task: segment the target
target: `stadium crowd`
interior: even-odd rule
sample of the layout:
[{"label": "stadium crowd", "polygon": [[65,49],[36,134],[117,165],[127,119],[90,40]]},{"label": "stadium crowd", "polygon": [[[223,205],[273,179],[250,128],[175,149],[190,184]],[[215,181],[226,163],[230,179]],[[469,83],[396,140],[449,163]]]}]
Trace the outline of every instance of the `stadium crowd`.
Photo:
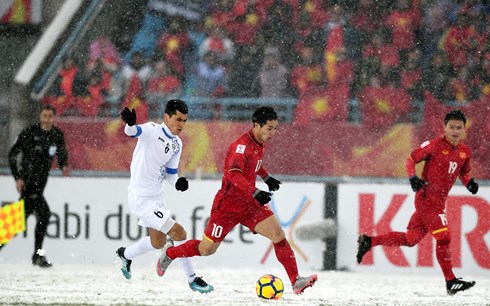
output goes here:
[{"label": "stadium crowd", "polygon": [[164,102],[171,98],[208,97],[296,98],[298,102],[296,116],[301,117],[301,109],[311,108],[333,120],[348,120],[353,108],[353,101],[358,101],[360,113],[368,113],[374,109],[396,113],[392,121],[417,122],[427,96],[444,104],[463,105],[482,100],[490,102],[490,2],[485,0],[398,0],[394,1],[382,0],[335,1],[315,0],[205,0],[203,18],[191,20],[179,15],[171,16],[148,5],[140,27],[133,39],[130,47],[124,50],[115,44],[115,38],[104,34],[93,40],[87,50],[88,56],[82,63],[71,56],[65,58],[57,78],[43,100],[57,108],[57,114],[94,117],[116,116],[123,107],[137,108],[143,119],[162,117]]}]

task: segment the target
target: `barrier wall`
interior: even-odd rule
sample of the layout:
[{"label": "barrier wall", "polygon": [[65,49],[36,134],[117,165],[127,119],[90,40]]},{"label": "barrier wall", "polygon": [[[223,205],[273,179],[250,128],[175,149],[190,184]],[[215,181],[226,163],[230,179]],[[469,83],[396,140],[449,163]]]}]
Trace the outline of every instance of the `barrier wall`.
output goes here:
[{"label": "barrier wall", "polygon": [[[404,247],[375,247],[372,252],[366,254],[362,264],[358,265],[355,260],[357,248],[355,241],[360,233],[377,234],[384,233],[391,230],[404,232],[414,209],[413,203],[414,195],[409,185],[374,185],[340,184],[338,191],[338,212],[337,267],[345,267],[352,271],[394,273],[441,273],[435,254],[435,242],[429,234],[416,246],[412,248]],[[471,195],[463,186],[455,186],[451,191],[447,203],[446,213],[452,235],[451,246],[452,259],[456,275],[460,276],[471,275],[483,275],[490,276],[490,187],[481,187],[477,195]]]},{"label": "barrier wall", "polygon": [[[404,165],[409,153],[417,146],[428,138],[418,136],[420,131],[419,126],[408,124],[397,124],[375,129],[365,125],[359,125],[342,122],[333,122],[323,123],[313,122],[303,127],[297,127],[292,124],[280,123],[274,138],[267,145],[264,160],[268,170],[275,175],[307,175],[337,177],[351,176],[356,177],[375,177],[406,178],[406,171]],[[59,126],[65,133],[70,154],[70,162],[74,169],[101,171],[129,171],[129,165],[136,140],[128,137],[123,133],[124,125],[120,119],[109,120],[71,119],[64,121],[60,118]],[[252,127],[250,122],[190,121],[180,135],[184,144],[180,173],[188,173],[217,174],[222,173],[223,162],[228,146],[232,141]],[[472,174],[478,179],[490,179],[490,165],[484,158],[490,154],[490,147],[484,138],[487,134],[478,132],[479,128],[474,123],[470,129],[468,143],[473,149]],[[433,135],[442,135],[439,129]]]},{"label": "barrier wall", "polygon": [[[121,246],[128,246],[146,234],[137,224],[137,218],[131,215],[127,206],[127,187],[130,179],[116,178],[73,178],[51,177],[48,183],[45,194],[53,213],[44,247],[49,260],[56,263],[111,265],[116,260],[115,251]],[[284,183],[279,191],[275,193],[271,206],[281,222],[295,252],[300,269],[322,269],[324,243],[320,241],[298,241],[293,235],[295,227],[304,223],[317,221],[323,218],[324,188],[322,184],[300,183]],[[280,268],[269,240],[261,236],[252,234],[246,227],[236,226],[213,256],[195,259],[196,266],[209,265],[224,267],[253,267],[264,269],[264,273],[271,267]],[[189,190],[183,193],[167,187],[168,205],[175,219],[185,227],[190,238],[201,239],[214,196],[221,185],[221,181],[190,181]],[[28,220],[27,238],[18,234],[0,253],[0,262],[28,262],[33,252],[33,237],[34,219],[32,215]],[[0,193],[2,202],[16,201],[17,196],[13,179],[7,176],[0,176]],[[150,265],[153,270],[158,254],[151,253],[135,260],[133,265]]]},{"label": "barrier wall", "polygon": [[[357,236],[361,233],[385,232],[389,230],[404,231],[412,213],[414,195],[408,184],[399,185],[377,184],[355,184],[325,185],[321,183],[299,183],[285,182],[275,194],[271,205],[279,219],[295,252],[300,270],[322,269],[324,264],[323,258],[325,251],[325,242],[321,240],[298,240],[294,230],[304,225],[321,222],[325,215],[325,207],[337,211],[336,267],[359,272],[390,273],[425,273],[437,275],[441,273],[435,257],[433,239],[425,238],[419,245],[412,248],[376,247],[366,258],[362,265],[356,264]],[[145,234],[127,208],[127,178],[73,178],[51,177],[45,193],[53,213],[45,245],[48,258],[55,263],[110,265],[116,260],[115,251],[118,247],[131,244]],[[490,275],[490,187],[481,187],[478,195],[471,195],[464,187],[455,186],[450,194],[447,213],[452,233],[451,247],[455,271],[458,276],[475,275]],[[209,265],[220,267],[252,267],[266,271],[273,268],[281,269],[267,240],[260,236],[255,236],[244,227],[236,227],[229,235],[216,254],[209,257],[196,258],[195,266]],[[189,190],[183,193],[167,188],[168,204],[175,218],[184,225],[190,238],[201,238],[214,195],[220,186],[220,182],[191,180]],[[33,249],[33,231],[34,217],[29,217],[26,238],[21,234],[14,238],[0,253],[0,264],[10,262],[29,262]],[[0,176],[0,193],[2,202],[16,201],[17,196],[13,179],[9,176]],[[134,266],[148,266],[153,270],[158,254],[152,252],[135,260]],[[267,188],[261,181],[259,187]]]}]

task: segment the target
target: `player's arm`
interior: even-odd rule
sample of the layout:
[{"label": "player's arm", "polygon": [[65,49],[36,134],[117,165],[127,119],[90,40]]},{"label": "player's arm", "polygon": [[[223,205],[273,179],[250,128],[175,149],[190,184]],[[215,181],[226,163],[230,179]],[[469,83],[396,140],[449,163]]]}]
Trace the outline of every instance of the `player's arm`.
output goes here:
[{"label": "player's arm", "polygon": [[257,200],[262,206],[270,202],[272,193],[264,191],[260,189],[255,187],[255,185],[248,182],[243,175],[243,171],[237,167],[231,167],[228,171],[228,178],[231,184],[235,185],[234,186],[245,194],[250,196]]},{"label": "player's arm", "polygon": [[18,165],[18,158],[19,154],[23,152],[25,147],[29,145],[30,141],[27,141],[28,137],[27,132],[25,129],[18,137],[14,144],[10,149],[8,155],[8,161],[11,172],[15,180],[16,180],[22,177],[21,176]]},{"label": "player's arm", "polygon": [[58,151],[57,149],[58,165],[59,167],[62,171],[64,176],[69,175],[70,175],[70,170],[68,157],[68,153],[63,132],[60,130],[58,130],[58,141],[57,139],[58,145],[57,143]]},{"label": "player's arm", "polygon": [[471,157],[469,156],[468,156],[460,171],[459,177],[462,183],[472,194],[476,194],[478,192],[479,186],[477,182],[472,178],[470,173],[471,171],[470,161]]},{"label": "player's arm", "polygon": [[419,191],[423,187],[429,183],[427,182],[417,176],[416,171],[416,164],[425,159],[430,155],[430,142],[425,142],[419,147],[411,152],[405,163],[406,172],[407,172],[412,190],[415,192]]},{"label": "player's arm", "polygon": [[268,186],[270,192],[271,191],[277,191],[280,187],[280,185],[282,182],[273,177],[261,166],[258,171],[257,173],[264,181]]},{"label": "player's arm", "polygon": [[182,152],[182,142],[180,141],[179,143],[181,148],[178,153],[173,156],[172,157],[167,163],[166,166],[166,179],[171,185],[175,186],[176,190],[181,191],[183,191],[182,192],[187,190],[189,186],[188,180],[184,177],[179,177],[178,170],[180,159]]},{"label": "player's arm", "polygon": [[136,125],[136,114],[135,109],[130,110],[126,107],[120,114],[121,115],[121,119],[126,123],[124,131],[126,135],[130,136],[131,137],[137,137],[141,135],[142,133],[142,129],[140,126]]}]

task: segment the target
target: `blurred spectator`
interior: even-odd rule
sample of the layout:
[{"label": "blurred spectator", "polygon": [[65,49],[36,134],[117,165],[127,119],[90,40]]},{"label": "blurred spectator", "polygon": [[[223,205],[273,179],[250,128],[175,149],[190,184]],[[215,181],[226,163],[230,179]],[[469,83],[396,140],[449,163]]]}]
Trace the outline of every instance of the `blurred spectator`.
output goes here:
[{"label": "blurred spectator", "polygon": [[186,68],[185,60],[188,54],[191,50],[191,41],[186,28],[186,24],[183,18],[179,16],[171,16],[169,19],[169,27],[161,36],[157,44],[157,55],[162,54],[171,67],[173,71],[178,74],[182,81],[185,78]]},{"label": "blurred spectator", "polygon": [[391,11],[386,20],[386,25],[391,30],[393,46],[400,51],[413,48],[419,45],[417,37],[422,20],[422,17],[418,6],[413,5],[413,0],[397,0],[395,9]]},{"label": "blurred spectator", "polygon": [[[328,84],[332,85],[338,82],[338,68],[349,69],[351,74],[353,67],[349,67],[348,62],[345,57],[346,55],[345,51],[346,51],[344,40],[344,30],[346,22],[344,18],[343,10],[341,6],[335,3],[330,9],[330,19],[325,27],[325,33],[326,39],[324,51],[324,60],[326,68],[326,76]],[[338,65],[339,55],[343,61],[342,65]]]},{"label": "blurred spectator", "polygon": [[324,69],[322,64],[314,61],[313,48],[305,46],[301,52],[300,56],[301,62],[292,69],[291,76],[291,85],[295,91],[297,97],[300,97],[309,91],[314,90],[318,90],[324,88],[326,83],[325,80],[325,74]]},{"label": "blurred spectator", "polygon": [[[283,63],[287,68],[291,68],[295,62],[295,54],[294,50],[296,44],[301,44],[305,41],[311,40],[311,37],[315,31],[312,27],[309,19],[296,26],[294,22],[294,9],[291,4],[281,0],[274,0],[268,8],[265,22],[261,30],[264,42],[277,46]],[[301,19],[302,20],[308,18],[308,14],[304,13],[305,18]]]},{"label": "blurred spectator", "polygon": [[451,0],[439,0],[435,1],[423,1],[421,5],[421,9],[424,13],[423,18],[422,34],[423,40],[423,47],[422,49],[424,54],[423,61],[423,68],[427,69],[429,66],[433,56],[436,52],[441,38],[448,27],[451,21],[448,17],[455,7],[455,1]]},{"label": "blurred spectator", "polygon": [[437,99],[442,100],[450,100],[447,90],[449,80],[452,76],[453,70],[445,54],[441,49],[433,56],[429,67],[424,75],[424,82],[425,88],[429,90]]},{"label": "blurred spectator", "polygon": [[211,52],[217,55],[222,63],[229,63],[233,60],[235,53],[234,48],[234,44],[231,40],[227,35],[225,31],[222,27],[218,26],[209,26],[207,29],[207,35],[203,42],[199,47],[198,52],[199,57],[201,58],[207,53]]},{"label": "blurred spectator", "polygon": [[77,115],[74,102],[74,97],[82,94],[85,89],[85,83],[83,79],[83,73],[80,72],[75,61],[71,56],[67,56],[63,61],[63,64],[53,85],[53,94],[56,96],[55,101],[51,102],[58,115],[62,115],[69,110],[71,110],[71,114]]},{"label": "blurred spectator", "polygon": [[95,117],[99,114],[102,105],[107,94],[106,93],[102,79],[100,75],[95,73],[89,77],[89,81],[86,90],[84,94],[80,96],[75,98],[76,106],[77,109],[82,116]]},{"label": "blurred spectator", "polygon": [[230,94],[237,97],[258,97],[260,93],[260,83],[257,77],[263,62],[263,38],[260,31],[265,21],[267,4],[266,1],[244,0],[236,0],[232,10],[234,18],[228,29],[228,35],[234,41],[236,53],[235,59],[231,64],[233,68],[230,72]]},{"label": "blurred spectator", "polygon": [[401,66],[400,78],[400,82],[401,88],[407,91],[413,99],[418,100],[422,100],[423,98],[422,70],[421,65],[422,55],[420,50],[416,48],[410,50],[407,54],[407,58],[403,62]]},{"label": "blurred spectator", "polygon": [[476,95],[472,76],[469,67],[460,67],[457,71],[457,75],[449,81],[448,92],[450,100],[456,102],[467,102],[475,99]]},{"label": "blurred spectator", "polygon": [[383,1],[367,0],[359,0],[352,14],[350,14],[349,22],[349,26],[353,31],[354,39],[352,40],[358,44],[353,46],[353,50],[362,50],[362,47],[369,42],[372,33],[376,32],[383,26],[387,13],[386,6],[381,3]]},{"label": "blurred spectator", "polygon": [[227,31],[231,28],[231,23],[234,19],[233,10],[235,0],[216,0],[211,2],[210,13],[203,17],[205,21],[204,24],[205,27],[221,27]]},{"label": "blurred spectator", "polygon": [[353,62],[348,58],[346,48],[340,48],[330,56],[334,57],[333,64],[329,65],[327,63],[327,82],[329,87],[346,87],[350,89],[353,83],[355,77],[354,72],[355,67]]},{"label": "blurred spectator", "polygon": [[102,103],[103,115],[110,115],[110,116],[118,114],[120,113],[119,105],[123,94],[120,82],[118,82],[116,77],[117,73],[112,72],[107,66],[103,64],[102,59],[99,58],[94,60],[88,68],[91,68],[85,72],[92,79],[96,77],[100,80],[101,86],[101,90],[104,94]]},{"label": "blurred spectator", "polygon": [[447,57],[452,66],[457,69],[460,67],[471,65],[473,57],[475,54],[479,44],[479,36],[466,11],[461,11],[458,15],[456,24],[447,29],[443,46]]},{"label": "blurred spectator", "polygon": [[484,56],[481,61],[481,65],[479,68],[478,73],[479,76],[478,81],[478,90],[477,92],[478,98],[482,99],[490,103],[490,52],[489,52],[484,55]]},{"label": "blurred spectator", "polygon": [[129,63],[122,66],[121,74],[123,85],[124,92],[128,92],[130,86],[129,84],[134,77],[136,77],[138,81],[142,83],[140,87],[144,87],[151,73],[151,67],[147,63],[145,58],[142,52],[137,52],[133,54]]},{"label": "blurred spectator", "polygon": [[260,76],[261,92],[260,97],[267,98],[283,98],[288,96],[288,81],[289,77],[287,68],[281,63],[280,58],[280,53],[278,48],[269,46],[265,49],[264,54],[264,61],[263,65],[261,69]]},{"label": "blurred spectator", "polygon": [[398,67],[400,63],[400,59],[398,49],[392,44],[388,40],[389,35],[385,29],[380,29],[372,34],[370,43],[365,45],[363,49],[363,60],[366,60],[370,62],[377,62],[393,67]]},{"label": "blurred spectator", "polygon": [[89,49],[89,60],[87,64],[87,70],[92,70],[92,67],[98,59],[99,59],[106,69],[112,73],[115,73],[120,67],[122,59],[116,47],[109,36],[99,36],[90,44]]},{"label": "blurred spectator", "polygon": [[181,80],[177,76],[173,74],[169,65],[162,57],[156,59],[153,65],[153,72],[149,79],[147,89],[147,99],[149,106],[149,118],[161,118],[164,113],[166,103],[168,100],[180,98],[183,92]]},{"label": "blurred spectator", "polygon": [[226,95],[228,91],[228,83],[226,71],[222,64],[219,62],[219,58],[216,54],[209,52],[204,55],[202,59],[199,63],[197,68],[196,77],[196,91],[194,95],[204,97],[221,97]]},{"label": "blurred spectator", "polygon": [[123,84],[124,96],[121,107],[127,107],[131,109],[134,108],[138,114],[138,119],[142,122],[147,121],[148,117],[148,106],[145,99],[146,88],[147,82],[152,72],[151,66],[148,65],[142,52],[137,52],[132,55],[131,60],[128,64],[123,65],[121,73]]}]

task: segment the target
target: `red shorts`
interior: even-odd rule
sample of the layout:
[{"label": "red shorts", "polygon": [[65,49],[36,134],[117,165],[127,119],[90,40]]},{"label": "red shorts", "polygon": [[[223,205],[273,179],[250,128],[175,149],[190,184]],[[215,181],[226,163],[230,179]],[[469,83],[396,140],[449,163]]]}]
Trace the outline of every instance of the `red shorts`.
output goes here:
[{"label": "red shorts", "polygon": [[437,238],[437,234],[440,233],[446,232],[448,231],[446,215],[444,211],[424,210],[425,211],[416,210],[413,214],[408,224],[407,229],[410,231],[416,231],[422,234],[430,233]]},{"label": "red shorts", "polygon": [[210,218],[204,232],[205,237],[211,241],[216,243],[218,242],[222,242],[227,235],[237,224],[241,224],[247,227],[255,234],[254,228],[257,224],[273,215],[273,213],[268,206],[259,206],[259,207],[251,205],[248,209],[243,212],[238,213],[234,212],[228,212],[221,209],[213,209],[211,212]]}]

